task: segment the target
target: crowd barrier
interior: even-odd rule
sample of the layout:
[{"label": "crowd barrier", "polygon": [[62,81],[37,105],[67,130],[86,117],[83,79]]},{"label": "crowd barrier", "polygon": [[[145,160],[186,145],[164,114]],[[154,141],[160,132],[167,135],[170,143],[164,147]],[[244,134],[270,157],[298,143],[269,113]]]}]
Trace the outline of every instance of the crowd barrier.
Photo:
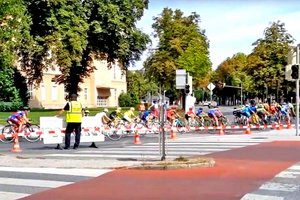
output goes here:
[{"label": "crowd barrier", "polygon": [[[42,133],[41,138],[44,144],[59,144],[63,143],[64,139],[65,131],[66,124],[63,118],[55,117],[40,117],[40,125],[41,131]],[[98,128],[95,120],[94,117],[83,117],[82,120],[82,129],[80,141],[82,143],[99,142],[103,142],[104,140],[104,136],[101,132],[103,131]],[[71,135],[71,142],[75,142],[74,141],[75,136]]]},{"label": "crowd barrier", "polygon": [[[135,133],[147,132],[152,131],[157,131],[161,128],[130,128],[132,127],[124,128],[104,128],[100,127],[92,116],[82,117],[82,128],[81,141],[82,143],[91,142],[103,142],[105,139],[104,132],[113,131],[131,131]],[[40,126],[41,130],[36,133],[41,134],[41,138],[44,144],[60,144],[64,142],[64,137],[66,124],[63,118],[55,117],[40,117]],[[225,126],[211,127],[213,126],[205,127],[197,126],[175,127],[176,131],[181,132],[185,132],[207,130],[213,130],[218,131],[220,135],[224,134],[224,130],[245,130],[246,135],[250,133],[252,129],[274,129],[291,128],[290,124],[273,124],[269,125],[255,125],[239,126],[235,125]],[[165,130],[171,133],[174,128],[170,127],[165,127]],[[71,136],[71,140],[74,141],[74,136]]]}]

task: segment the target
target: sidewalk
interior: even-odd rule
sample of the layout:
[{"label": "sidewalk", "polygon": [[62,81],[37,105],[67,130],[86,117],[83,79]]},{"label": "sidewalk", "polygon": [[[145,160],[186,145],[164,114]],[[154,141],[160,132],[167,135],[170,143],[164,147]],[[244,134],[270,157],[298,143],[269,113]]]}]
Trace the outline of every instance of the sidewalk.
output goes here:
[{"label": "sidewalk", "polygon": [[295,129],[288,129],[290,130],[273,131],[244,136],[247,137],[269,137],[275,139],[282,140],[284,135],[287,141],[281,141],[269,142],[228,151],[220,152],[209,155],[209,157],[213,157],[216,161],[215,167],[209,168],[190,169],[170,170],[166,171],[158,170],[116,170],[99,177],[86,181],[35,194],[23,200],[45,200],[49,199],[64,200],[70,199],[75,200],[96,200],[100,199],[111,200],[142,200],[151,199],[160,200],[170,199],[174,200],[189,199],[227,200],[241,199],[245,194],[257,189],[265,182],[272,179],[275,175],[289,167],[300,161],[300,156],[298,152],[300,151],[300,137],[295,135]]}]

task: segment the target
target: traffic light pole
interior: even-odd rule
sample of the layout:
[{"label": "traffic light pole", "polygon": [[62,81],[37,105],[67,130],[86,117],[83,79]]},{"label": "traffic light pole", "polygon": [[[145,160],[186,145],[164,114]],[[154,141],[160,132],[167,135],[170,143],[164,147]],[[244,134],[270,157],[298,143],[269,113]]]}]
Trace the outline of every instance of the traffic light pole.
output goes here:
[{"label": "traffic light pole", "polygon": [[[296,136],[299,136],[299,76],[298,79],[296,81],[296,125],[295,123],[296,129]],[[296,50],[296,63],[299,64],[299,45],[297,45]],[[298,72],[298,77],[299,75],[299,70]],[[300,67],[298,67],[298,71],[299,69]]]}]

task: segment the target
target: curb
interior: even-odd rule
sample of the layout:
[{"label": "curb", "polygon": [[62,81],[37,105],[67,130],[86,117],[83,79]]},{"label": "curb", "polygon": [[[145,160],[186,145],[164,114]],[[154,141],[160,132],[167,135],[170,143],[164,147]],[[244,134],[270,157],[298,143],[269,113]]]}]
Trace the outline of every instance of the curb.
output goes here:
[{"label": "curb", "polygon": [[187,161],[166,161],[146,162],[139,164],[141,165],[128,166],[113,168],[116,169],[124,169],[143,170],[165,170],[184,169],[199,168],[214,167],[216,162],[215,161],[214,159],[210,158],[190,158],[192,159],[186,158],[189,160]]}]

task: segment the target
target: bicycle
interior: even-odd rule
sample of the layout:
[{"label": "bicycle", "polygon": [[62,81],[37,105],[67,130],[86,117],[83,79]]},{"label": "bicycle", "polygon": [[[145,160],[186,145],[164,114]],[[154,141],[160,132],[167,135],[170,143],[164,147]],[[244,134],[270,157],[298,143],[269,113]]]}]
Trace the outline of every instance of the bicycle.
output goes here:
[{"label": "bicycle", "polygon": [[[29,123],[25,123],[27,124],[24,124],[19,134],[18,132],[18,135],[20,135],[26,139],[27,141],[32,143],[37,141],[40,140],[41,135],[40,134],[36,134],[37,130],[41,129],[40,128],[39,125]],[[12,143],[14,140],[14,134],[16,134],[16,129],[17,129],[16,125],[12,124],[8,124],[3,127],[1,132],[4,137],[0,138],[0,141],[4,143]]]}]

